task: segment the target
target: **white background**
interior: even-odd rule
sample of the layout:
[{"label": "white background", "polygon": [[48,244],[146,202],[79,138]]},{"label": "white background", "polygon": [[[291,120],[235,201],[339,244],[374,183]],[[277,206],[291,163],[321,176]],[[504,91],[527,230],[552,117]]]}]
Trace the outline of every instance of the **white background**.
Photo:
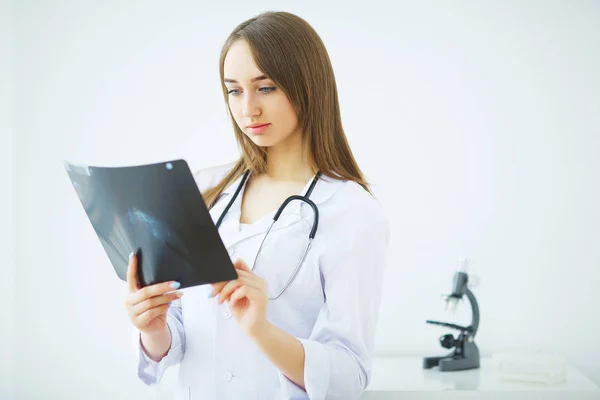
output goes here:
[{"label": "white background", "polygon": [[[449,292],[459,256],[466,256],[481,284],[473,289],[481,307],[481,324],[476,340],[484,356],[507,350],[537,351],[564,357],[600,385],[600,306],[597,298],[600,275],[600,3],[593,1],[457,1],[333,2],[229,1],[209,4],[196,1],[19,1],[1,6],[0,21],[2,53],[0,89],[1,228],[2,352],[0,398],[39,399],[158,399],[158,392],[139,383],[124,305],[126,287],[115,274],[63,169],[63,160],[100,165],[128,165],[184,158],[194,170],[231,161],[239,155],[221,95],[217,61],[222,43],[238,23],[268,9],[295,12],[314,26],[327,46],[336,73],[345,129],[357,160],[371,182],[392,223],[392,243],[376,344],[376,354],[446,355],[436,339],[449,330],[425,324],[427,318],[467,324],[471,315],[466,301],[453,313],[444,311],[440,294]],[[168,372],[161,394],[169,391],[174,369]]]}]

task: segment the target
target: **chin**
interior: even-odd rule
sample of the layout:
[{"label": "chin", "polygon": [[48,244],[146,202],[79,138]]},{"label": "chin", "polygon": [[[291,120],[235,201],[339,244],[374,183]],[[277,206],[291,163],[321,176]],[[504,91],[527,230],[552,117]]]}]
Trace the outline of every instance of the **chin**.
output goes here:
[{"label": "chin", "polygon": [[262,147],[270,147],[276,144],[276,141],[275,141],[271,138],[265,135],[261,135],[255,136],[249,135],[250,140],[256,145]]}]

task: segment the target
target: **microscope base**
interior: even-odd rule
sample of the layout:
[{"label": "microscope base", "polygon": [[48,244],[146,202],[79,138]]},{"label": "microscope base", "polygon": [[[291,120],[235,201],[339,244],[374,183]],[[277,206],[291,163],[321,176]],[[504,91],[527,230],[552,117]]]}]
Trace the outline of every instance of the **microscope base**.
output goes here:
[{"label": "microscope base", "polygon": [[465,370],[479,368],[480,362],[479,352],[477,347],[474,342],[466,342],[462,352],[460,348],[453,353],[446,356],[438,357],[427,357],[423,359],[423,369],[429,369],[438,366],[440,371],[443,372]]}]

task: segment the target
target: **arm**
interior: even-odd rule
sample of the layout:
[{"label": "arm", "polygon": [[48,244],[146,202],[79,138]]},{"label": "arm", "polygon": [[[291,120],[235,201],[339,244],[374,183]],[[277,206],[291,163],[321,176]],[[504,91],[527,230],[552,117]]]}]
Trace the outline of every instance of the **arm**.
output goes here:
[{"label": "arm", "polygon": [[162,332],[155,334],[147,334],[141,331],[140,336],[141,346],[148,357],[153,361],[158,362],[167,354],[171,344],[171,332],[167,323]]},{"label": "arm", "polygon": [[[361,228],[349,245],[339,250],[332,246],[331,251],[321,256],[320,265],[327,300],[319,314],[312,332],[308,339],[290,339],[288,335],[274,330],[265,336],[273,342],[263,346],[268,356],[280,370],[280,378],[285,390],[292,397],[300,391],[306,391],[310,399],[358,399],[370,382],[371,360],[383,282],[383,272],[387,259],[389,228],[387,220],[382,220]],[[303,351],[298,350],[296,341],[302,345]],[[300,375],[300,364],[304,369]]]},{"label": "arm", "polygon": [[297,385],[304,389],[305,388],[304,379],[304,358],[305,360],[304,348],[299,340],[269,322],[268,321],[262,330],[258,331],[255,336],[251,337],[259,348],[281,373]]},{"label": "arm", "polygon": [[165,370],[169,367],[177,364],[182,360],[185,350],[185,337],[182,316],[182,312],[181,299],[173,301],[167,315],[167,323],[166,330],[162,335],[169,335],[148,340],[142,335],[140,331],[134,328],[133,335],[134,348],[138,358],[138,367],[137,374],[141,381],[147,385],[151,385],[159,383]]}]

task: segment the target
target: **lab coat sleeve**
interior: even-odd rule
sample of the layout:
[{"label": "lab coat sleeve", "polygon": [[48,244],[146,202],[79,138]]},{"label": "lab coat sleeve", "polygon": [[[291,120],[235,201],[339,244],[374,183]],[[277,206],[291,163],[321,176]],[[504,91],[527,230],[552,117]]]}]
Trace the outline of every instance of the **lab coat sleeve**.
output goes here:
[{"label": "lab coat sleeve", "polygon": [[185,350],[185,335],[183,327],[181,299],[177,299],[172,303],[167,315],[167,325],[171,333],[171,345],[166,355],[158,362],[155,361],[148,357],[142,346],[141,341],[140,331],[134,327],[133,332],[133,343],[138,362],[137,365],[137,374],[139,379],[148,386],[154,385],[159,383],[165,370],[169,367],[177,364],[182,360]]},{"label": "lab coat sleeve", "polygon": [[[358,399],[371,381],[371,360],[374,347],[374,339],[382,291],[384,270],[386,265],[389,239],[389,222],[384,218],[366,227],[361,227],[347,246],[337,249],[333,245],[331,250],[320,257],[320,266],[326,302],[320,311],[309,339],[298,338],[304,347],[305,355],[304,380],[306,393],[310,399],[347,400]],[[280,372],[280,377],[291,399],[300,388]]]}]

